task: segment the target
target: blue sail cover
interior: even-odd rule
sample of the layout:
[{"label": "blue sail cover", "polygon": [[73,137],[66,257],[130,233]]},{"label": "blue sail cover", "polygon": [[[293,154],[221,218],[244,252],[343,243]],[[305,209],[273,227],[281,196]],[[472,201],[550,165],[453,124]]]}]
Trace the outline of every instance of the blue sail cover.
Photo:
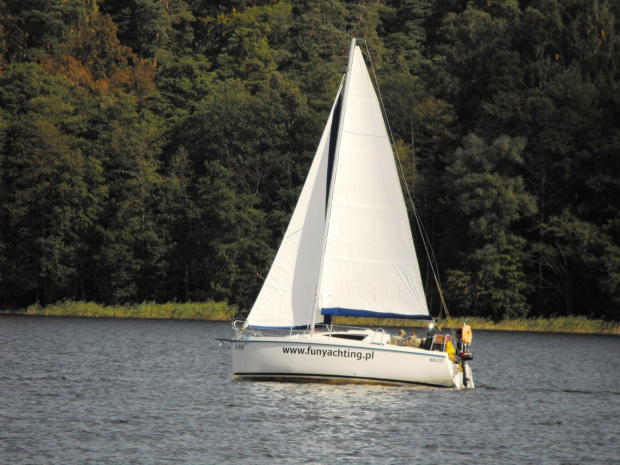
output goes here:
[{"label": "blue sail cover", "polygon": [[379,312],[373,311],[338,308],[324,308],[320,311],[323,315],[340,316],[362,317],[381,318],[413,319],[416,320],[434,320],[430,315],[418,315],[416,314],[403,316],[403,314],[399,313]]}]

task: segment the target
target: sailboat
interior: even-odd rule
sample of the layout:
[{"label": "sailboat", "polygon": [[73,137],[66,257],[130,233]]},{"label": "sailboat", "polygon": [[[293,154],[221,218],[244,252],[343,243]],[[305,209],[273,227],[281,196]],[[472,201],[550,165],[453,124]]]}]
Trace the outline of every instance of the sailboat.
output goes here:
[{"label": "sailboat", "polygon": [[233,322],[234,336],[231,340],[234,377],[264,380],[283,380],[406,384],[410,383],[454,388],[473,387],[473,376],[468,364],[471,330],[467,326],[454,335],[429,333],[425,339],[391,335],[383,329],[364,329],[357,327],[337,327],[331,324],[331,317],[339,316],[415,319],[433,322],[428,309],[403,193],[386,123],[358,40],[352,39],[346,73],[341,83],[301,194],[276,256],[259,294],[246,320]]}]

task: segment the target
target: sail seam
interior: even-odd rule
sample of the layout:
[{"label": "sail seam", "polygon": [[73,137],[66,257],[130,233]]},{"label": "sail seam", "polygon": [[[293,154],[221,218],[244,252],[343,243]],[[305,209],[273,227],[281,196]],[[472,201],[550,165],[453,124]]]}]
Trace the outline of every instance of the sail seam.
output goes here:
[{"label": "sail seam", "polygon": [[402,261],[393,261],[381,260],[365,259],[356,257],[335,255],[327,254],[327,257],[337,259],[341,261],[356,262],[363,263],[386,264],[414,265],[416,262],[412,260]]},{"label": "sail seam", "polygon": [[389,141],[389,137],[387,136],[369,133],[357,132],[352,131],[343,129],[343,133],[360,136],[367,137],[369,137],[377,139],[384,139]]},{"label": "sail seam", "polygon": [[369,204],[356,203],[340,202],[334,201],[333,204],[338,205],[349,207],[355,207],[372,209],[379,210],[406,211],[406,207],[396,206],[385,206]]}]

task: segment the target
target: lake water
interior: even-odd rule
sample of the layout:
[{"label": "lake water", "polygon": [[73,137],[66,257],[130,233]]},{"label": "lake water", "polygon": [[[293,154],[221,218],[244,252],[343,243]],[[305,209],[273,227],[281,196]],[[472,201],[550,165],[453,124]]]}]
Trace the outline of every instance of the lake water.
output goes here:
[{"label": "lake water", "polygon": [[229,323],[54,318],[0,316],[0,464],[219,464],[223,463],[308,464],[619,464],[620,456],[620,338],[612,336],[566,335],[474,331],[472,350],[476,389],[459,391],[425,387],[397,387],[256,382],[233,379],[230,346],[220,347],[215,338],[232,336]]}]

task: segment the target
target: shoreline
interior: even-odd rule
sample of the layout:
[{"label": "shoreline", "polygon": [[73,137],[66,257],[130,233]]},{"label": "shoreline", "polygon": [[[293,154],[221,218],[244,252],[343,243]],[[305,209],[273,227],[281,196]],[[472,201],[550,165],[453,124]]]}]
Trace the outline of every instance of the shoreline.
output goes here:
[{"label": "shoreline", "polygon": [[[25,309],[1,310],[0,315],[58,316],[71,317],[187,320],[204,321],[232,321],[239,313],[237,307],[229,305],[225,302],[208,302],[178,303],[172,302],[161,304],[150,302],[120,306],[106,306],[91,302],[67,301],[44,307],[36,304]],[[591,319],[581,316],[571,316],[567,317],[537,318],[525,318],[505,320],[498,322],[478,317],[467,318],[467,322],[473,330],[487,330],[541,332],[576,334],[597,334],[620,335],[620,322],[612,322]],[[415,320],[383,319],[340,317],[334,317],[333,321],[335,325],[385,327],[399,327],[408,328],[413,327],[426,328],[428,324]],[[463,324],[465,318],[453,318],[450,325],[444,319],[439,323],[442,328],[460,328]]]}]

